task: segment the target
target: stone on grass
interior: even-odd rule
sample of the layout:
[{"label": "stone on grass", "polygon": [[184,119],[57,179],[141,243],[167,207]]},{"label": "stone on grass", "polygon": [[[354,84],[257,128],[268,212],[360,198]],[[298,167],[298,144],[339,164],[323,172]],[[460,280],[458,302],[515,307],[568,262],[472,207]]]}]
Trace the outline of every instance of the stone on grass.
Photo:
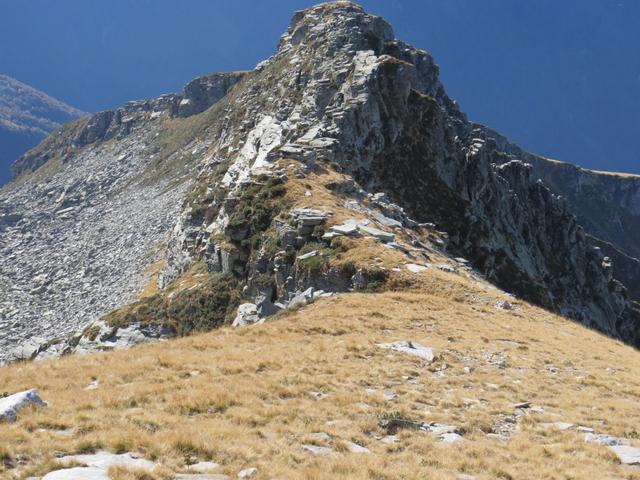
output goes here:
[{"label": "stone on grass", "polygon": [[17,393],[4,398],[0,398],[0,421],[5,421],[11,423],[17,421],[17,414],[19,410],[30,405],[44,406],[48,405],[38,395],[35,389],[29,390]]},{"label": "stone on grass", "polygon": [[303,260],[308,259],[314,257],[318,255],[318,251],[317,250],[313,250],[313,251],[306,253],[297,257],[298,260]]},{"label": "stone on grass", "polygon": [[369,449],[353,442],[348,442],[347,441],[346,446],[350,453],[362,454],[367,454],[371,453]]},{"label": "stone on grass", "polygon": [[458,427],[452,425],[448,425],[435,423],[431,423],[426,425],[425,425],[424,429],[432,433],[439,434],[455,433],[458,431]]},{"label": "stone on grass", "polygon": [[395,239],[395,235],[378,229],[376,228],[363,225],[358,225],[358,229],[362,234],[371,236],[383,242],[391,242]]},{"label": "stone on grass", "polygon": [[328,455],[333,453],[333,450],[331,448],[309,444],[303,444],[302,447],[305,450],[315,455]]},{"label": "stone on grass", "polygon": [[288,307],[291,308],[295,307],[304,306],[313,303],[314,299],[314,287],[309,287],[308,289],[295,295],[289,302]]},{"label": "stone on grass", "polygon": [[384,399],[390,401],[395,399],[398,398],[398,395],[394,390],[388,389],[384,391],[383,394]]},{"label": "stone on grass", "polygon": [[621,463],[627,465],[640,465],[640,448],[637,448],[625,445],[615,445],[613,446],[609,446],[609,449],[613,451],[618,457]]},{"label": "stone on grass", "polygon": [[134,453],[115,454],[105,451],[92,454],[87,454],[64,456],[57,460],[61,463],[69,463],[73,462],[81,464],[87,467],[92,467],[107,470],[112,466],[116,466],[133,469],[153,470],[157,465],[152,461],[140,458]]},{"label": "stone on grass", "polygon": [[232,324],[235,327],[249,325],[254,324],[260,321],[256,304],[250,303],[241,304],[238,308],[237,314]]},{"label": "stone on grass", "polygon": [[239,472],[237,476],[237,477],[242,479],[246,478],[250,478],[258,473],[258,469],[254,467],[244,469]]},{"label": "stone on grass", "polygon": [[603,434],[586,433],[584,436],[584,441],[591,443],[598,443],[607,446],[611,447],[616,446],[630,446],[630,441],[625,438],[614,437],[609,435]]},{"label": "stone on grass", "polygon": [[414,273],[419,273],[424,271],[428,269],[429,268],[423,265],[413,264],[409,263],[404,266],[410,271]]},{"label": "stone on grass", "polygon": [[357,224],[346,223],[341,225],[335,225],[330,228],[331,232],[347,236],[354,236],[358,234],[358,228]]},{"label": "stone on grass", "polygon": [[452,432],[448,433],[445,433],[440,436],[440,442],[448,444],[452,443],[456,443],[464,438],[460,435],[456,433]]},{"label": "stone on grass", "polygon": [[395,435],[388,435],[383,437],[379,440],[383,443],[388,444],[394,444],[399,443],[399,440],[397,436]]},{"label": "stone on grass", "polygon": [[75,468],[63,469],[54,471],[47,474],[41,480],[110,480],[105,469],[93,467],[73,467]]},{"label": "stone on grass", "polygon": [[509,311],[509,310],[513,310],[515,307],[513,304],[505,300],[501,300],[503,301],[498,301],[496,304],[496,308]]},{"label": "stone on grass", "polygon": [[435,357],[432,349],[417,342],[409,341],[397,341],[389,344],[378,344],[379,348],[389,349],[398,352],[405,353],[416,356],[428,362],[434,362]]}]

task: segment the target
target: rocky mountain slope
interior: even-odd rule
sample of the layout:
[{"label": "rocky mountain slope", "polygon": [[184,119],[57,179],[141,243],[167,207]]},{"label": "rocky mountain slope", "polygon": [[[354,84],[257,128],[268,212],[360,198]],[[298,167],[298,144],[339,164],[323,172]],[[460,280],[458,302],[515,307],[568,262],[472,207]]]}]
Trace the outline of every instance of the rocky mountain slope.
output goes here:
[{"label": "rocky mountain slope", "polygon": [[[0,370],[2,390],[11,393],[34,389],[49,406],[20,409],[15,423],[0,423],[0,478],[42,477],[46,480],[90,477],[117,480],[323,479],[392,479],[485,480],[505,479],[540,480],[582,478],[638,480],[638,444],[638,408],[640,355],[635,349],[540,308],[514,300],[482,280],[478,281],[469,267],[453,263],[451,273],[433,267],[415,273],[400,262],[403,277],[413,285],[393,292],[339,294],[285,313],[264,324],[241,328],[225,327],[208,333],[112,352],[12,365]],[[376,254],[392,253],[396,262],[403,257],[379,245]],[[435,254],[434,261],[447,261]]]},{"label": "rocky mountain slope", "polygon": [[640,299],[640,245],[636,239],[640,237],[640,176],[588,170],[566,163],[547,159],[525,151],[513,144],[496,132],[482,126],[478,125],[484,136],[497,144],[499,149],[509,153],[511,158],[520,158],[532,165],[534,177],[541,179],[548,188],[557,194],[562,195],[577,218],[578,222],[591,237],[592,242],[601,248],[605,255],[613,260],[612,270],[614,277],[619,279],[627,286],[630,296],[636,300]]},{"label": "rocky mountain slope", "polygon": [[60,125],[86,114],[81,111],[70,106],[8,76],[0,74],[0,185],[10,180],[10,164],[26,151],[35,146]]},{"label": "rocky mountain slope", "polygon": [[[195,80],[181,93],[135,103],[68,124],[14,164],[18,179],[0,192],[0,329],[7,334],[0,339],[0,351],[7,352],[10,345],[21,344],[19,350],[3,357],[32,357],[124,345],[147,339],[210,329],[232,321],[237,325],[260,322],[277,312],[341,292],[361,290],[376,292],[411,286],[403,271],[456,270],[456,265],[471,265],[475,281],[486,280],[523,299],[555,311],[634,345],[638,343],[639,308],[615,274],[601,244],[606,240],[623,252],[610,228],[605,239],[593,240],[599,232],[578,223],[570,202],[538,180],[540,174],[525,155],[468,120],[440,83],[436,64],[428,53],[395,39],[389,24],[349,2],[333,2],[296,13],[275,54],[249,72],[216,74]],[[25,345],[25,340],[36,336],[46,340]]]}]

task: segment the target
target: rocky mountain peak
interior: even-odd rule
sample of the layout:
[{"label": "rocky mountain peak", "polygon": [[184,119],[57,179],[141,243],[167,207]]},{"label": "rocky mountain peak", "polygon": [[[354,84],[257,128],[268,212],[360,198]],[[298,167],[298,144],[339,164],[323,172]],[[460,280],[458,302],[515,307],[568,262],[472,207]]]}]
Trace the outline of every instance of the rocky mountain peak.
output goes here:
[{"label": "rocky mountain peak", "polygon": [[335,49],[347,47],[355,51],[369,49],[380,51],[385,43],[394,39],[393,29],[385,20],[380,17],[369,14],[360,6],[354,3],[338,1],[319,5],[294,13],[289,30],[282,35],[279,46],[279,52],[301,44],[312,46],[323,45],[323,49],[330,55]]},{"label": "rocky mountain peak", "polygon": [[17,162],[18,181],[0,194],[0,229],[8,240],[0,245],[0,288],[17,293],[0,298],[1,326],[13,325],[11,341],[35,334],[50,337],[53,331],[66,333],[100,319],[90,335],[84,333],[47,350],[60,353],[107,341],[120,345],[138,339],[211,328],[235,319],[237,325],[260,321],[281,310],[339,292],[382,289],[412,283],[402,272],[416,273],[438,266],[476,281],[489,281],[517,296],[563,314],[631,343],[638,343],[640,310],[612,270],[612,261],[580,226],[569,204],[537,178],[531,158],[488,129],[469,122],[440,84],[438,67],[429,53],[394,38],[391,26],[351,2],[331,2],[296,13],[275,54],[250,72],[218,73],[196,79],[180,93],[135,102],[67,126]]}]

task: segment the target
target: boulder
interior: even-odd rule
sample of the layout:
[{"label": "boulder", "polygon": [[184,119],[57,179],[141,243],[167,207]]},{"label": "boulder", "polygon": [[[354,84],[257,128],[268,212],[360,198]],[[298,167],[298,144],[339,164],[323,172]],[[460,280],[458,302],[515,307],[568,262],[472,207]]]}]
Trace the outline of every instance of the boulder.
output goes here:
[{"label": "boulder", "polygon": [[373,227],[362,225],[358,225],[357,228],[363,235],[367,235],[372,236],[377,239],[383,242],[391,242],[395,239],[395,235],[378,229]]},{"label": "boulder", "polygon": [[241,304],[238,308],[236,317],[231,325],[235,327],[254,324],[260,321],[257,306],[253,303],[244,303],[246,304]]},{"label": "boulder", "polygon": [[29,390],[17,393],[4,398],[0,398],[0,419],[10,423],[17,421],[17,412],[21,409],[29,405],[47,406],[47,403],[42,400],[38,395],[35,389]]},{"label": "boulder", "polygon": [[303,292],[297,294],[289,301],[288,308],[308,305],[314,301],[314,287],[310,287]]},{"label": "boulder", "polygon": [[358,233],[358,225],[350,223],[346,223],[341,225],[335,225],[330,228],[331,232],[342,235],[349,236],[356,236]]}]

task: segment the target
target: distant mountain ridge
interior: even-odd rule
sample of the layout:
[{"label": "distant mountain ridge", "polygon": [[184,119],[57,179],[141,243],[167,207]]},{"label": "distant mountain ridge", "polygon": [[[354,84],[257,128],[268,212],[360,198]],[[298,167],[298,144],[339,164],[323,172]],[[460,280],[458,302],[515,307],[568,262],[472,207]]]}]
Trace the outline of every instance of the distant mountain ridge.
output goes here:
[{"label": "distant mountain ridge", "polygon": [[70,106],[26,84],[6,75],[0,74],[0,184],[7,182],[10,178],[9,165],[29,149],[35,146],[50,133],[62,124],[86,114],[85,112]]}]

